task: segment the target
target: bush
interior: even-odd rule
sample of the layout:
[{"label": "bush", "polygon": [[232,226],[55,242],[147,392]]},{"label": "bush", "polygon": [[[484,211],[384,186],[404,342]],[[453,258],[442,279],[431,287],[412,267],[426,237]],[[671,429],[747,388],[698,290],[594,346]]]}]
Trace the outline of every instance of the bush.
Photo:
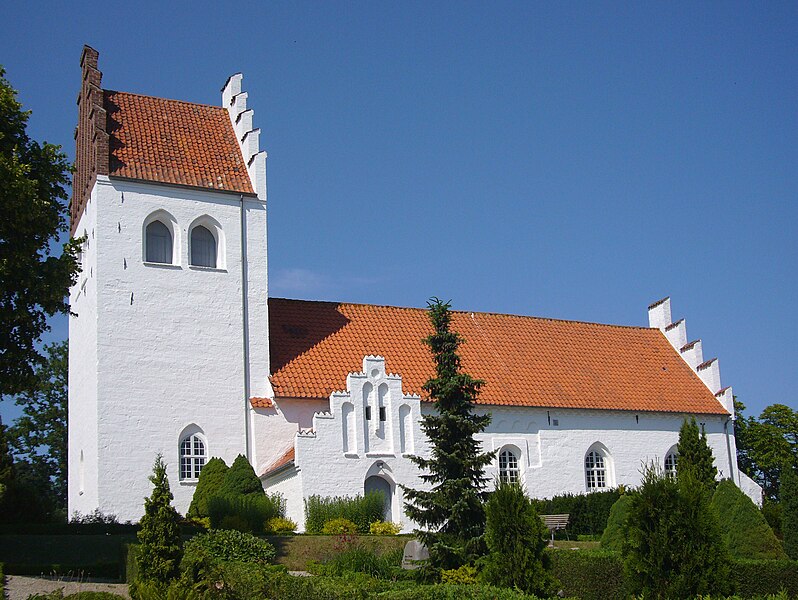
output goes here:
[{"label": "bush", "polygon": [[267,534],[285,534],[294,533],[298,525],[292,520],[282,517],[273,517],[267,521],[264,528]]},{"label": "bush", "polygon": [[349,520],[344,518],[337,518],[325,522],[322,529],[322,534],[333,535],[339,535],[344,534],[353,535],[358,533],[358,529],[356,524]]},{"label": "bush", "polygon": [[798,475],[791,466],[785,465],[782,470],[781,494],[782,514],[782,525],[784,541],[784,548],[791,559],[798,560]]},{"label": "bush", "polygon": [[546,551],[551,560],[552,575],[559,581],[565,596],[572,597],[577,597],[583,600],[626,600],[629,596],[626,590],[622,561],[619,554],[602,550],[577,550],[554,549]]},{"label": "bush", "polygon": [[208,509],[208,500],[212,497],[218,495],[224,481],[229,468],[221,458],[213,457],[204,466],[200,472],[200,474],[187,515],[187,517],[194,519],[198,519],[209,516]]},{"label": "bush", "polygon": [[485,537],[488,553],[481,561],[483,569],[481,576],[487,583],[500,587],[512,588],[526,593],[546,595],[556,592],[555,583],[548,570],[548,556],[544,555],[547,528],[519,483],[510,483],[499,481],[495,489],[490,495],[485,507],[486,522]]},{"label": "bush", "polygon": [[629,511],[631,503],[631,496],[628,494],[624,494],[612,505],[605,530],[601,538],[601,548],[621,552],[624,539],[624,528],[628,520]]},{"label": "bush", "polygon": [[381,600],[536,600],[535,596],[526,595],[518,591],[482,585],[462,585],[440,584],[438,585],[417,585],[400,590],[395,590],[382,593],[377,597]]},{"label": "bush", "polygon": [[445,584],[462,585],[473,585],[477,583],[477,570],[475,566],[469,565],[463,565],[457,569],[441,570],[441,583]]},{"label": "bush", "polygon": [[787,592],[790,598],[798,598],[798,561],[786,560],[733,560],[732,565],[732,580],[735,592],[740,596],[745,598],[768,594],[777,594],[783,590]]},{"label": "bush", "polygon": [[285,508],[285,502],[280,495],[268,495],[262,492],[258,494],[223,496],[216,496],[209,499],[207,503],[211,529],[231,529],[258,534],[263,533],[266,522],[273,518],[283,516]]},{"label": "bush", "polygon": [[402,528],[402,523],[393,523],[389,521],[375,521],[369,525],[369,533],[372,535],[398,535]]},{"label": "bush", "polygon": [[356,546],[338,554],[321,564],[312,565],[310,569],[314,574],[332,576],[343,576],[350,573],[363,573],[381,579],[390,579],[405,578],[410,576],[401,569],[402,549],[390,551],[380,555],[361,546]]},{"label": "bush", "polygon": [[760,510],[756,506],[731,480],[726,479],[719,483],[712,498],[711,506],[717,516],[723,540],[731,556],[735,558],[750,559],[786,559],[787,556],[781,543],[776,537]]},{"label": "bush", "polygon": [[305,500],[306,532],[310,534],[320,534],[326,522],[336,518],[348,519],[357,525],[358,532],[365,534],[369,532],[370,523],[383,519],[384,504],[383,493],[375,491],[369,493],[364,496],[358,495],[354,497],[331,497],[311,496]]},{"label": "bush", "polygon": [[230,496],[254,494],[255,495],[260,495],[264,494],[263,486],[250,463],[243,455],[239,454],[231,466],[225,474],[223,482],[216,495],[221,496]]},{"label": "bush", "polygon": [[215,560],[224,561],[239,561],[260,564],[270,564],[276,556],[275,548],[266,541],[249,534],[231,530],[213,530],[207,533],[197,535],[186,543],[184,549],[184,562],[194,560],[195,556],[206,555]]},{"label": "bush", "polygon": [[570,514],[567,529],[568,534],[574,536],[585,535],[600,536],[605,529],[611,508],[622,494],[617,488],[605,491],[586,494],[565,494],[542,500],[533,500],[538,513],[542,515],[559,514]]}]

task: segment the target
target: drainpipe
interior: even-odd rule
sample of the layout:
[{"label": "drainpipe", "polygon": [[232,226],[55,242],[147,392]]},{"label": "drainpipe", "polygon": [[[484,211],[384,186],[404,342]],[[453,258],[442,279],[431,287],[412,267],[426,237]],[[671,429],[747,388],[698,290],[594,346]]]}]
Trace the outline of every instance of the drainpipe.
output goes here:
[{"label": "drainpipe", "polygon": [[[726,439],[727,452],[728,456],[729,464],[730,478],[734,483],[735,479],[734,470],[734,466],[736,466],[736,462],[737,461],[733,460],[730,443],[729,434],[729,430],[728,426],[731,419],[727,418],[724,423],[724,431]],[[739,488],[740,483],[738,480],[737,484]]]},{"label": "drainpipe", "polygon": [[244,411],[245,455],[248,461],[251,461],[249,408],[250,398],[250,371],[249,348],[248,305],[248,289],[247,268],[245,202],[244,195],[240,194],[240,220],[241,254],[242,323],[244,390]]}]

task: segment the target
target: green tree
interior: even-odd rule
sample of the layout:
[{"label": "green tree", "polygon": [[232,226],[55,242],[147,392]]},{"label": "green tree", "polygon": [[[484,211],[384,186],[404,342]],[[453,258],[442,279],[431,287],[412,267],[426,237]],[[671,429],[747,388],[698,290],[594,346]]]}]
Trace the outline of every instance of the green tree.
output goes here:
[{"label": "green tree", "polygon": [[407,515],[422,527],[415,533],[429,551],[430,559],[426,567],[427,574],[432,575],[441,569],[453,569],[473,562],[485,552],[484,537],[485,516],[484,505],[486,498],[484,468],[492,461],[493,453],[483,453],[475,435],[483,431],[490,421],[490,415],[475,414],[474,405],[483,382],[459,371],[461,365],[457,350],[464,341],[460,335],[450,330],[451,317],[450,305],[433,297],[428,305],[434,332],[423,340],[432,352],[436,376],[425,383],[424,388],[433,402],[434,412],[421,417],[421,427],[430,443],[430,458],[410,457],[420,469],[422,480],[430,486],[429,490],[405,489]]},{"label": "green tree", "polygon": [[714,465],[714,457],[708,444],[705,432],[700,433],[695,417],[685,419],[681,427],[677,449],[677,477],[682,478],[689,470],[696,480],[712,490],[716,484],[717,469]]},{"label": "green tree", "polygon": [[258,495],[265,495],[262,483],[256,474],[252,466],[245,456],[239,454],[225,475],[224,480],[217,494],[226,496],[257,494]]},{"label": "green tree", "polygon": [[1,415],[0,418],[0,502],[1,504],[5,493],[12,481],[14,473],[13,466],[13,458],[9,451],[6,434],[7,428],[3,425]]},{"label": "green tree", "polygon": [[698,595],[721,594],[728,593],[729,564],[715,515],[709,505],[709,494],[705,484],[697,480],[694,471],[686,471],[676,480],[663,474],[653,464],[644,469],[642,485],[632,496],[623,547],[624,567],[630,590],[643,598],[670,599],[692,598]]},{"label": "green tree", "polygon": [[178,575],[180,560],[182,556],[182,542],[178,525],[180,516],[171,504],[173,498],[167,477],[166,466],[159,453],[155,461],[152,474],[149,478],[154,487],[151,496],[145,499],[145,513],[140,522],[140,529],[137,535],[140,543],[140,549],[137,559],[139,580],[160,584],[166,584]]},{"label": "green tree", "polygon": [[5,215],[0,222],[0,395],[21,393],[35,385],[34,366],[44,361],[36,346],[42,334],[48,330],[47,317],[59,313],[68,314],[67,290],[75,282],[79,269],[78,258],[79,242],[74,239],[63,245],[58,244],[59,237],[67,231],[66,205],[70,168],[65,156],[58,147],[47,143],[41,144],[29,138],[26,131],[29,112],[23,111],[16,92],[5,78],[5,71],[0,66],[0,204]]},{"label": "green tree", "polygon": [[486,518],[485,537],[488,553],[482,560],[482,576],[487,583],[501,587],[511,588],[539,596],[549,596],[556,592],[555,581],[549,571],[549,556],[545,554],[547,529],[534,506],[519,483],[498,481],[496,489],[490,495],[485,507]]},{"label": "green tree", "polygon": [[197,483],[187,515],[189,518],[205,518],[209,516],[208,511],[208,500],[219,493],[229,469],[223,459],[216,457],[212,457],[202,469]]},{"label": "green tree", "polygon": [[781,489],[782,517],[782,528],[784,539],[784,547],[789,557],[794,560],[798,560],[798,476],[794,468],[784,467]]},{"label": "green tree", "polygon": [[51,498],[51,503],[65,511],[67,490],[67,457],[68,343],[64,341],[45,346],[46,360],[35,368],[35,377],[33,385],[23,393],[16,397],[16,404],[22,407],[23,413],[9,430],[8,435],[14,454],[18,462],[24,463],[35,479],[41,483],[39,492]]}]

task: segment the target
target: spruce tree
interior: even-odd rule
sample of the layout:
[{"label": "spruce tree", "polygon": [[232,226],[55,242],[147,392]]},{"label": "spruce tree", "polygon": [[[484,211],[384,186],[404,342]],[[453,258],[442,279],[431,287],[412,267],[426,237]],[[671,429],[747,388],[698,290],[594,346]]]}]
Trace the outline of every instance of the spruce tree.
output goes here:
[{"label": "spruce tree", "polygon": [[182,543],[178,524],[181,517],[171,504],[173,499],[166,472],[166,465],[158,453],[153,469],[153,473],[149,478],[154,486],[151,496],[145,499],[145,513],[140,522],[140,529],[137,535],[140,542],[140,549],[137,559],[139,580],[166,585],[178,575],[180,562],[182,555]]},{"label": "spruce tree", "polygon": [[715,489],[717,470],[714,464],[714,457],[708,444],[705,432],[700,433],[695,417],[689,419],[685,419],[681,427],[677,449],[677,477],[681,479],[687,471],[691,471],[696,480],[710,489]]},{"label": "spruce tree", "polygon": [[785,550],[789,557],[794,560],[798,560],[798,475],[793,467],[789,465],[783,465],[782,470],[781,493],[782,515],[782,528]]},{"label": "spruce tree", "polygon": [[218,495],[226,496],[247,495],[253,494],[260,495],[265,495],[262,483],[256,474],[252,466],[245,456],[239,454],[225,475],[224,480],[218,492]]},{"label": "spruce tree", "polygon": [[484,430],[490,421],[490,415],[474,414],[474,403],[484,382],[459,371],[461,364],[457,349],[464,341],[460,335],[450,330],[451,317],[450,304],[434,298],[427,304],[434,332],[423,340],[432,353],[436,375],[422,386],[433,402],[435,411],[421,417],[421,427],[430,443],[430,459],[417,456],[410,458],[422,470],[421,479],[431,487],[428,491],[404,488],[406,514],[422,527],[414,532],[429,551],[430,558],[426,566],[427,574],[434,575],[439,569],[453,569],[473,562],[485,552],[484,533],[485,522],[484,503],[487,497],[484,469],[492,460],[493,453],[481,453],[481,444],[473,437]]},{"label": "spruce tree", "polygon": [[218,494],[223,484],[229,468],[222,458],[212,457],[202,468],[192,499],[187,515],[187,517],[194,518],[203,518],[208,517],[208,499]]}]

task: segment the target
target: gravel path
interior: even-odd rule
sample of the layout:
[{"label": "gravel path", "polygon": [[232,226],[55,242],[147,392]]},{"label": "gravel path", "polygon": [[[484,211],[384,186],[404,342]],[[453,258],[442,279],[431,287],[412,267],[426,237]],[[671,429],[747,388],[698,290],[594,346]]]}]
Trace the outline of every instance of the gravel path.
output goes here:
[{"label": "gravel path", "polygon": [[26,600],[29,595],[39,593],[48,593],[63,587],[65,595],[81,591],[102,591],[111,592],[129,598],[127,584],[86,581],[68,581],[64,579],[54,579],[17,576],[6,576],[6,599],[11,600]]}]

